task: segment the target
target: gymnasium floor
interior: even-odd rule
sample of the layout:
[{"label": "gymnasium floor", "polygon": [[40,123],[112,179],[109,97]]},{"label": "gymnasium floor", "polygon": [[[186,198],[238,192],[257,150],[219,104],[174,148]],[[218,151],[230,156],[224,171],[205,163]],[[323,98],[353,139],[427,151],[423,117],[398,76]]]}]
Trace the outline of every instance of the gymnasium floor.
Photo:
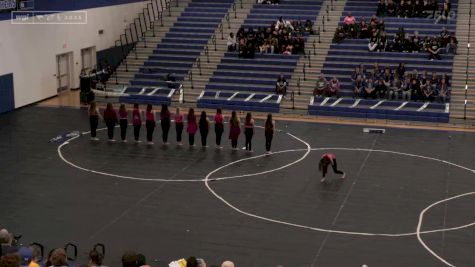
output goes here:
[{"label": "gymnasium floor", "polygon": [[[48,250],[72,241],[80,250],[78,262],[86,262],[86,253],[97,241],[106,245],[106,265],[119,266],[121,253],[130,248],[145,254],[152,266],[167,266],[165,262],[193,255],[204,258],[209,265],[231,258],[239,267],[256,267],[361,266],[365,264],[370,267],[391,266],[475,266],[475,225],[475,133],[401,129],[387,128],[386,134],[364,134],[361,126],[353,126],[277,121],[277,127],[282,131],[275,134],[272,156],[264,156],[263,131],[256,128],[253,154],[229,150],[229,141],[225,140],[226,150],[214,149],[214,132],[207,138],[211,146],[207,149],[158,145],[159,129],[155,134],[156,146],[104,142],[105,132],[99,131],[100,142],[90,142],[88,136],[79,136],[66,143],[50,142],[51,138],[71,132],[88,130],[87,114],[83,109],[31,107],[0,116],[0,226],[24,235],[22,242],[36,241],[46,245]],[[320,155],[329,151],[337,155],[339,167],[348,173],[346,179],[341,180],[330,172],[330,183],[321,185],[316,163]]]}]

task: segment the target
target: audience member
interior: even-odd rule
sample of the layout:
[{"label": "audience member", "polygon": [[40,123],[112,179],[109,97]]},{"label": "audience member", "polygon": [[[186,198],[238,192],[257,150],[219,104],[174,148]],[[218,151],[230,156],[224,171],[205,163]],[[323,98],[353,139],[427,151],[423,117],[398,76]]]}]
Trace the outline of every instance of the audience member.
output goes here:
[{"label": "audience member", "polygon": [[333,76],[333,77],[328,84],[328,88],[326,96],[329,97],[337,97],[339,96],[340,88],[340,83],[336,76]]},{"label": "audience member", "polygon": [[227,42],[227,46],[228,52],[232,52],[236,51],[237,42],[233,32],[231,32],[228,37]]},{"label": "audience member", "polygon": [[319,77],[317,78],[315,88],[313,94],[314,96],[318,96],[319,97],[324,95],[327,90],[328,83],[323,74],[320,73]]},{"label": "audience member", "polygon": [[276,90],[275,88],[276,94],[282,95],[286,95],[287,87],[287,82],[283,74],[281,74],[278,78],[276,84]]}]

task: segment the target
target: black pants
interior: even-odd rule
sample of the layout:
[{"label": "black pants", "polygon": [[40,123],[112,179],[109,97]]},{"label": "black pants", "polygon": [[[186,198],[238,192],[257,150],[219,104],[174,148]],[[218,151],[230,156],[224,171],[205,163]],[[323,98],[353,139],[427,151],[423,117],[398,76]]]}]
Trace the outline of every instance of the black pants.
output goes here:
[{"label": "black pants", "polygon": [[141,125],[134,125],[134,136],[136,142],[137,140],[138,142],[140,133]]},{"label": "black pants", "polygon": [[120,122],[121,135],[121,139],[124,140],[126,139],[126,134],[128,123],[129,122],[125,119],[121,119]]},{"label": "black pants", "polygon": [[192,146],[194,145],[194,140],[195,134],[193,134],[189,133],[189,145]]},{"label": "black pants", "polygon": [[254,131],[252,128],[246,128],[245,131],[245,144],[246,150],[252,150],[252,139]]},{"label": "black pants", "polygon": [[115,122],[106,122],[108,137],[111,141],[113,139],[114,135]]},{"label": "black pants", "polygon": [[441,56],[438,54],[434,54],[430,53],[429,58],[429,60],[436,58],[437,60],[441,60]]},{"label": "black pants", "polygon": [[221,141],[224,130],[224,127],[222,123],[218,123],[216,124],[215,125],[215,129],[216,141],[216,145],[219,146],[221,145]]},{"label": "black pants", "polygon": [[202,146],[206,146],[207,144],[207,137],[209,132],[206,128],[206,130],[200,130],[201,140]]},{"label": "black pants", "polygon": [[[331,165],[333,169],[334,173],[339,174],[343,174],[343,172],[338,170],[337,167],[337,162],[335,158],[332,165],[331,163]],[[327,165],[323,167],[323,178],[325,177],[327,172],[328,166],[329,165]]]},{"label": "black pants", "polygon": [[266,151],[268,152],[270,151],[273,137],[273,134],[265,134],[265,141]]},{"label": "black pants", "polygon": [[153,134],[155,126],[155,122],[153,121],[146,121],[147,138],[148,143],[149,142],[152,142],[153,138]]},{"label": "black pants", "polygon": [[233,148],[237,148],[238,140],[239,139],[231,139],[232,147]]},{"label": "black pants", "polygon": [[166,121],[165,122],[161,122],[162,130],[162,139],[164,143],[167,143],[168,139],[168,137],[170,126],[170,122]]},{"label": "black pants", "polygon": [[177,142],[181,143],[182,141],[182,134],[184,126],[183,123],[177,123],[176,126],[176,134]]},{"label": "black pants", "polygon": [[96,137],[98,124],[99,119],[97,115],[91,115],[89,118],[91,133],[91,137],[94,138]]}]

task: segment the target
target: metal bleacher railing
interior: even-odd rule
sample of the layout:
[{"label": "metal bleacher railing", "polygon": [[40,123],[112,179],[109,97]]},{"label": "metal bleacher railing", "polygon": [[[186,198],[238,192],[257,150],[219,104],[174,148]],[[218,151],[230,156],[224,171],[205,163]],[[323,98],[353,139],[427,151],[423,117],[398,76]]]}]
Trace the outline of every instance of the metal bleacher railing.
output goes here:
[{"label": "metal bleacher railing", "polygon": [[[138,12],[138,17],[134,18],[132,24],[131,22],[125,30],[124,28],[124,33],[120,35],[119,40],[115,40],[115,48],[119,49],[120,47],[121,55],[119,61],[112,69],[113,72],[111,76],[115,76],[116,84],[118,83],[117,70],[120,65],[124,64],[126,72],[129,72],[127,58],[131,52],[135,52],[135,58],[138,59],[137,48],[140,41],[143,41],[144,48],[147,48],[147,31],[151,30],[153,38],[156,36],[155,29],[156,26],[163,26],[163,20],[164,12],[168,11],[168,16],[171,16],[171,10],[172,0],[151,0],[139,14]],[[176,0],[176,7],[180,3]]]}]

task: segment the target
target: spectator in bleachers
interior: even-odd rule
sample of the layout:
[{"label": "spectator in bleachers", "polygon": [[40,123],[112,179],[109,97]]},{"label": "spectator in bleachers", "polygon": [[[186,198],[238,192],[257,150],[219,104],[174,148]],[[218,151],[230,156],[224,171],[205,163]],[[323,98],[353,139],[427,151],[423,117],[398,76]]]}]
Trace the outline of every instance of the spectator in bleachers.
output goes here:
[{"label": "spectator in bleachers", "polygon": [[227,48],[228,52],[232,52],[236,51],[237,42],[236,41],[236,36],[235,38],[234,33],[231,32],[228,37],[227,42]]},{"label": "spectator in bleachers", "polygon": [[433,41],[431,45],[428,49],[429,56],[429,60],[431,60],[431,61],[435,58],[439,60],[441,60],[440,51],[441,50],[437,42],[435,41]]},{"label": "spectator in bleachers", "polygon": [[322,73],[321,72],[318,78],[317,77],[315,88],[313,94],[314,96],[318,96],[319,97],[324,95],[327,90],[328,86],[328,82],[327,81]]},{"label": "spectator in bleachers", "polygon": [[109,142],[114,142],[115,140],[113,139],[114,135],[114,130],[116,125],[119,121],[118,120],[117,114],[114,108],[113,107],[112,103],[108,103],[104,112],[103,118],[107,127],[107,131],[108,137]]},{"label": "spectator in bleachers", "polygon": [[452,53],[456,55],[457,54],[458,42],[454,34],[452,34],[449,39],[449,41],[446,46],[446,52],[447,54]]},{"label": "spectator in bleachers", "polygon": [[281,95],[286,95],[287,87],[287,82],[283,74],[281,74],[278,78],[276,84],[276,90],[275,88],[276,94]]},{"label": "spectator in bleachers", "polygon": [[333,77],[330,81],[328,85],[327,96],[330,97],[337,97],[339,96],[340,88],[340,83],[336,76],[333,76]]},{"label": "spectator in bleachers", "polygon": [[361,96],[366,99],[367,98],[369,97],[375,99],[377,95],[377,93],[373,79],[369,78],[365,84],[364,88],[362,88],[360,95]]},{"label": "spectator in bleachers", "polygon": [[344,21],[344,25],[343,27],[346,33],[350,35],[352,38],[356,38],[357,36],[357,32],[356,19],[352,14],[351,12],[348,12],[347,16],[345,16]]},{"label": "spectator in bleachers", "polygon": [[430,82],[428,79],[423,79],[421,83],[421,87],[422,99],[423,100],[432,102],[434,98],[434,92],[431,87]]},{"label": "spectator in bleachers", "polygon": [[360,75],[358,75],[353,84],[354,90],[354,98],[364,96],[365,86],[365,82],[362,76]]},{"label": "spectator in bleachers", "polygon": [[355,69],[352,74],[351,77],[352,82],[355,82],[357,78],[357,77],[361,75],[363,78],[365,75],[362,71],[360,67],[361,66],[356,66]]},{"label": "spectator in bleachers", "polygon": [[440,19],[443,21],[441,22],[447,23],[450,17],[450,13],[451,5],[449,1],[450,0],[445,0],[441,8],[440,15]]},{"label": "spectator in bleachers", "polygon": [[209,121],[208,119],[205,111],[202,111],[200,116],[199,125],[199,131],[200,131],[202,147],[204,148],[208,147],[207,144],[207,138],[209,131]]},{"label": "spectator in bleachers", "polygon": [[392,1],[394,0],[388,0],[388,2],[386,6],[386,9],[384,13],[388,16],[392,16],[393,17],[397,15],[396,4]]},{"label": "spectator in bleachers", "polygon": [[394,81],[394,76],[390,68],[391,67],[386,67],[382,76],[381,79],[386,87],[387,88],[389,88],[391,86],[393,79]]},{"label": "spectator in bleachers", "polygon": [[399,78],[402,79],[405,75],[406,70],[405,65],[405,64],[401,62],[400,64],[399,62],[398,68],[397,66],[396,73],[397,73]]},{"label": "spectator in bleachers", "polygon": [[382,52],[386,51],[387,46],[388,42],[388,39],[385,31],[382,31],[381,35],[378,40],[378,44],[377,49],[378,52]]},{"label": "spectator in bleachers", "polygon": [[376,14],[376,16],[385,16],[386,14],[386,5],[385,0],[379,0],[377,9]]},{"label": "spectator in bleachers", "polygon": [[447,81],[445,78],[442,78],[437,88],[437,97],[439,102],[446,103],[450,98],[450,92]]},{"label": "spectator in bleachers", "polygon": [[370,37],[369,25],[366,22],[366,21],[365,17],[361,17],[358,27],[359,31],[358,32],[358,38],[360,38],[364,39]]},{"label": "spectator in bleachers", "polygon": [[370,52],[376,51],[378,47],[379,39],[377,36],[377,34],[374,34],[369,38],[368,49]]},{"label": "spectator in bleachers", "polygon": [[398,99],[402,94],[402,83],[399,77],[395,77],[388,91],[388,99],[392,100],[394,99]]},{"label": "spectator in bleachers", "polygon": [[5,229],[1,229],[0,232],[0,256],[2,256],[12,252],[16,252],[12,246],[12,244],[13,236]]},{"label": "spectator in bleachers", "polygon": [[384,79],[379,79],[381,80],[378,80],[375,86],[376,96],[380,98],[386,98],[387,94],[388,87],[386,85],[384,81]]},{"label": "spectator in bleachers", "polygon": [[420,81],[416,78],[414,74],[410,74],[412,75],[410,81],[411,81],[410,84],[411,97],[413,101],[417,101],[422,99],[421,95],[422,91],[421,93]]},{"label": "spectator in bleachers", "polygon": [[338,26],[334,33],[333,42],[338,43],[339,43],[344,40],[346,35],[345,31],[342,26]]}]

